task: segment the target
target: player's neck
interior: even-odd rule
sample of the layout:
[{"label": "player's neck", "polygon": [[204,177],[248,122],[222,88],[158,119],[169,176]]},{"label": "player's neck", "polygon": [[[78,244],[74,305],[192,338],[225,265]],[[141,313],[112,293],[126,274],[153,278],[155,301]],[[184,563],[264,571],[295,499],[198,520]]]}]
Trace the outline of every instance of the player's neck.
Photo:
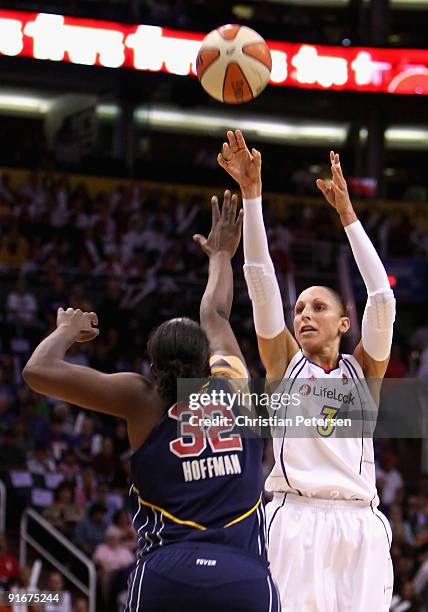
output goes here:
[{"label": "player's neck", "polygon": [[310,361],[314,363],[322,368],[327,371],[335,369],[338,365],[340,355],[339,351],[337,347],[332,348],[328,347],[322,351],[311,352],[306,350],[302,350],[305,357]]}]

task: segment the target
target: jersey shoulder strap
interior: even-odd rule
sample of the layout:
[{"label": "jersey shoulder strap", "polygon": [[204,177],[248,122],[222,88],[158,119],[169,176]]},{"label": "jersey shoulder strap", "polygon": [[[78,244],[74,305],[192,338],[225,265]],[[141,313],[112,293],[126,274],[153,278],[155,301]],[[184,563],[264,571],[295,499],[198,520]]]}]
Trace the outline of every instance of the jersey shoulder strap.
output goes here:
[{"label": "jersey shoulder strap", "polygon": [[242,361],[237,356],[221,355],[216,354],[211,356],[209,362],[212,376],[216,377],[237,378],[247,380],[249,376],[246,368]]},{"label": "jersey shoulder strap", "polygon": [[305,358],[300,348],[295,355],[291,359],[283,378],[287,379],[296,374],[304,363],[305,362]]},{"label": "jersey shoulder strap", "polygon": [[351,369],[353,373],[356,377],[360,379],[364,379],[365,377],[362,369],[356,358],[353,355],[349,354],[342,354],[342,359],[343,363],[348,365]]}]

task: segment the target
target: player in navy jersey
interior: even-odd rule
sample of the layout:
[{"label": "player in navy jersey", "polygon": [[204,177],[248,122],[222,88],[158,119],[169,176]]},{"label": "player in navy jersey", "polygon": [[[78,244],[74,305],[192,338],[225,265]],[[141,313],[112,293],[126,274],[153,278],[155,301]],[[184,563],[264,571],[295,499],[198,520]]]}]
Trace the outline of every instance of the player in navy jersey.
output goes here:
[{"label": "player in navy jersey", "polygon": [[177,378],[203,379],[203,392],[227,390],[248,378],[245,362],[229,322],[233,295],[232,258],[239,244],[242,225],[242,211],[236,216],[237,198],[226,191],[221,212],[216,198],[212,198],[212,226],[208,239],[198,234],[193,237],[209,258],[209,278],[200,309],[201,325],[184,317],[166,321],[153,332],[148,343],[148,352],[151,362],[152,382],[135,373],[106,374],[64,361],[64,354],[73,343],[93,340],[98,334],[96,314],[70,309],[58,311],[57,329],[36,348],[23,372],[24,379],[36,392],[57,397],[72,404],[126,419],[132,454],[130,493],[134,523],[139,539],[137,562],[129,580],[127,612],[220,612],[277,612],[280,608],[279,598],[267,566],[261,468],[263,441],[256,437],[245,438],[235,429],[228,427],[197,428],[189,423],[189,416],[211,416],[215,413],[227,411],[227,406],[209,406],[188,411],[176,402]]}]

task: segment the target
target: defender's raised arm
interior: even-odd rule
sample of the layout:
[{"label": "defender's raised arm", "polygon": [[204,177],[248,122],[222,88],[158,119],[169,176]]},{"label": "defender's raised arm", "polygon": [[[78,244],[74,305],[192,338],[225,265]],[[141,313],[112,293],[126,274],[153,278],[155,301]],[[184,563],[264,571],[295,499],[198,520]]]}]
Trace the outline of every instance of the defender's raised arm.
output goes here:
[{"label": "defender's raised arm", "polygon": [[[237,208],[237,197],[227,190],[224,194],[223,206],[220,213],[218,201],[216,196],[211,199],[212,213],[212,225],[208,238],[196,233],[193,238],[209,258],[209,271],[207,285],[200,306],[200,323],[209,340],[211,355],[226,355],[237,358],[245,365],[244,359],[229,321],[233,298],[233,275],[231,260],[238,248],[241,237],[243,215],[241,210],[236,216]],[[246,372],[242,371],[241,376],[246,378]]]}]

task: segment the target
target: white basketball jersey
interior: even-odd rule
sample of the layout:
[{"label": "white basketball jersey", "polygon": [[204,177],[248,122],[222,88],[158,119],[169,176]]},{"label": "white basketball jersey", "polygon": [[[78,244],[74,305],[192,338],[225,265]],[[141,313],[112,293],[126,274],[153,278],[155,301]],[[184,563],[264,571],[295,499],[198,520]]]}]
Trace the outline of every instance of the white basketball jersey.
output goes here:
[{"label": "white basketball jersey", "polygon": [[[346,416],[347,411],[352,410],[356,426],[352,428],[352,437],[346,437],[346,428],[336,432],[332,427],[315,429],[315,435],[303,435],[300,427],[299,437],[294,437],[291,417],[285,420],[290,424],[276,428],[273,433],[275,464],[265,484],[266,490],[272,492],[288,492],[300,495],[325,499],[340,499],[365,500],[375,506],[379,503],[376,490],[373,440],[369,432],[374,429],[373,415],[377,416],[377,408],[369,390],[361,368],[352,355],[341,355],[337,368],[329,372],[306,358],[301,350],[292,359],[276,392],[292,394],[297,391],[304,402],[305,413],[324,418],[328,415]],[[285,409],[285,418],[302,412],[302,406],[294,409],[290,406]],[[367,424],[371,417],[371,429]]]}]

